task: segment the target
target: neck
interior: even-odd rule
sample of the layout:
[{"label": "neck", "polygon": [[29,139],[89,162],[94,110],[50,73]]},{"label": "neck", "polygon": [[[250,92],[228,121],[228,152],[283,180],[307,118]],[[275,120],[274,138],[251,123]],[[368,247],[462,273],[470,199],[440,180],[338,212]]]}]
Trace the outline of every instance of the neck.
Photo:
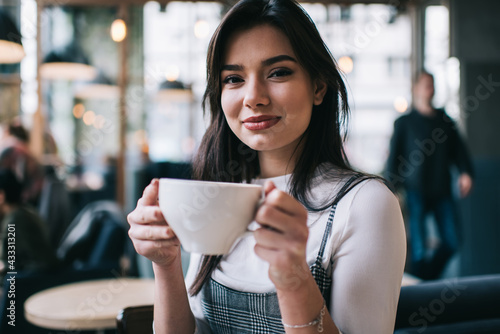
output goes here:
[{"label": "neck", "polygon": [[429,101],[416,100],[414,104],[416,110],[423,115],[427,116],[431,116],[434,114],[435,110]]},{"label": "neck", "polygon": [[284,151],[277,152],[259,151],[260,178],[268,178],[280,176],[285,175],[292,173],[295,166],[297,156],[297,152],[290,151],[292,152]]}]

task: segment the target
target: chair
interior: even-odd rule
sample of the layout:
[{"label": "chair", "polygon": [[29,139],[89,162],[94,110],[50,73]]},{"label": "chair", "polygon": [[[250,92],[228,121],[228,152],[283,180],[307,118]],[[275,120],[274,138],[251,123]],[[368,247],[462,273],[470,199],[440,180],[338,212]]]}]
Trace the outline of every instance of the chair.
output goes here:
[{"label": "chair", "polygon": [[118,314],[117,319],[117,334],[135,334],[139,333],[144,334],[152,334],[153,332],[152,323],[153,325],[153,313],[154,309],[153,305],[146,305],[144,306],[138,306],[128,307],[124,309]]},{"label": "chair", "polygon": [[[500,310],[498,306],[500,299],[500,274],[492,274],[424,282],[419,284],[402,287],[397,312],[395,328],[395,334],[439,334],[443,333],[464,334],[500,334]],[[148,306],[130,307],[123,310],[117,318],[118,334],[152,333],[153,305]]]},{"label": "chair", "polygon": [[43,185],[38,206],[38,210],[42,218],[48,227],[50,241],[54,248],[59,244],[64,233],[70,224],[72,218],[72,209],[67,190],[64,182],[58,179],[54,172],[53,168],[46,167],[46,176]]},{"label": "chair", "polygon": [[498,305],[500,300],[500,273],[490,275],[480,275],[468,277],[462,277],[425,282],[414,285],[402,287],[397,312],[395,328],[397,334],[419,334],[424,332],[428,334],[446,333],[463,334],[495,334],[500,333],[500,309]]},{"label": "chair", "polygon": [[130,264],[136,256],[132,245],[127,233],[129,227],[124,214],[119,206],[115,203],[111,201],[97,201],[87,205],[77,216],[70,225],[65,233],[57,250],[57,256],[65,266],[77,269],[102,268],[121,270],[121,262],[124,258],[128,258]]}]

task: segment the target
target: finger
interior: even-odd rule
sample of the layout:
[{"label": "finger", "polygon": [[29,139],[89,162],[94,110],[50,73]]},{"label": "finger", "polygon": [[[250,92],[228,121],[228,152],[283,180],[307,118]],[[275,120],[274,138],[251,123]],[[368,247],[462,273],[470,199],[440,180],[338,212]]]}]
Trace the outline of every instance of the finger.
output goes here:
[{"label": "finger", "polygon": [[307,218],[307,211],[301,203],[291,196],[285,192],[279,190],[276,188],[269,192],[266,196],[264,203],[275,207],[281,211],[290,215],[304,218]]},{"label": "finger", "polygon": [[274,264],[280,257],[280,252],[278,249],[265,247],[259,244],[254,245],[254,251],[257,256],[263,260],[271,264]]},{"label": "finger", "polygon": [[[261,220],[255,220],[264,227],[256,230],[257,235],[254,239],[259,243],[258,237],[263,237],[262,243],[270,246],[274,242],[276,246],[286,248],[287,245],[277,243],[281,240],[286,243],[297,243],[305,245],[307,244],[307,239],[309,235],[309,230],[306,224],[303,224],[300,220],[287,218],[283,213],[272,208],[263,210],[269,210],[270,214],[263,213],[263,216],[274,218],[268,220],[265,218]],[[275,238],[275,241],[271,240]]]},{"label": "finger", "polygon": [[179,245],[179,241],[177,237],[166,240],[158,240],[154,241],[146,240],[134,240],[134,247],[138,253],[152,260],[151,257],[153,256],[157,257],[156,261],[159,261],[160,258],[164,256],[161,254],[167,252],[170,247]]},{"label": "finger", "polygon": [[145,188],[142,196],[138,203],[138,205],[145,206],[152,205],[156,205],[158,202],[158,198],[159,180],[157,179],[153,179],[149,185]]},{"label": "finger", "polygon": [[302,219],[295,217],[291,217],[272,207],[264,206],[259,211],[256,217],[256,221],[264,227],[256,230],[255,240],[262,245],[271,248],[277,248],[290,249],[292,253],[296,253],[305,252],[305,247],[307,243],[309,232],[307,225]]},{"label": "finger", "polygon": [[257,256],[270,264],[270,269],[274,268],[273,270],[289,271],[290,269],[294,267],[294,263],[300,263],[303,259],[305,262],[305,259],[295,257],[290,253],[284,252],[280,249],[276,249],[265,247],[259,244],[255,244],[254,250]]},{"label": "finger", "polygon": [[290,223],[292,217],[286,213],[271,205],[265,204],[258,209],[255,217],[255,221],[259,223],[260,225],[271,228],[282,233],[283,232],[288,229],[293,228]]},{"label": "finger", "polygon": [[254,231],[254,236],[256,243],[265,248],[275,250],[282,249],[286,247],[287,239],[283,235],[283,234],[278,231],[266,228],[259,228]]},{"label": "finger", "polygon": [[173,231],[170,227],[166,226],[160,226],[138,225],[134,225],[129,230],[129,234],[130,238],[138,240],[144,240],[159,241],[171,239],[177,237]]},{"label": "finger", "polygon": [[[298,264],[295,264],[291,266],[287,266],[279,267],[271,265],[268,272],[268,275],[277,290],[284,290],[295,291],[301,287],[309,279],[314,280],[307,266],[302,266]],[[264,250],[260,251],[256,249],[256,253],[259,252],[262,258],[267,257],[271,259],[268,263],[275,262],[280,262],[279,257],[280,254],[272,251],[267,252]]]},{"label": "finger", "polygon": [[138,207],[127,216],[127,220],[130,225],[137,224],[165,225],[166,222],[160,209],[158,206],[148,206],[144,207]]},{"label": "finger", "polygon": [[304,258],[300,260],[291,256],[287,256],[286,253],[263,247],[257,244],[254,248],[256,255],[263,260],[269,263],[269,277],[277,288],[297,288],[304,282],[311,277],[311,272]]},{"label": "finger", "polygon": [[269,180],[265,182],[264,187],[264,192],[266,196],[274,189],[276,189],[276,185],[271,181]]}]

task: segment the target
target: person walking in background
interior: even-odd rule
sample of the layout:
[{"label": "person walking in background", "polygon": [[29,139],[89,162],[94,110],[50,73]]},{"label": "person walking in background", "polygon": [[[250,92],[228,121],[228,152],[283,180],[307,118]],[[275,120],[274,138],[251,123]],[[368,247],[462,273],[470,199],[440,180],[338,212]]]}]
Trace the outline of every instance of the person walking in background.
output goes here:
[{"label": "person walking in background", "polygon": [[43,167],[40,163],[30,151],[28,146],[29,138],[29,133],[19,121],[14,121],[4,125],[3,134],[0,140],[0,168],[6,168],[11,170],[16,175],[22,186],[21,199],[24,203],[29,203],[34,206],[37,206],[39,201],[41,192],[43,187],[44,175]]},{"label": "person walking in background", "polygon": [[[398,118],[395,122],[385,174],[386,179],[392,183],[394,187],[405,191],[409,222],[409,232],[411,249],[411,273],[425,279],[433,279],[439,277],[447,263],[458,249],[459,245],[456,226],[457,218],[453,199],[452,168],[456,167],[459,173],[458,187],[461,198],[469,194],[473,184],[471,161],[465,145],[453,121],[443,109],[437,109],[432,106],[432,99],[434,95],[434,80],[431,74],[424,72],[419,75],[414,88],[414,103],[411,112]],[[429,213],[434,215],[440,238],[440,244],[434,252],[430,252],[426,244],[427,235],[426,218]]]},{"label": "person walking in background", "polygon": [[55,252],[48,239],[48,232],[46,226],[34,208],[29,205],[22,203],[22,192],[21,185],[16,176],[11,170],[0,168],[0,278],[3,278],[6,272],[11,271],[33,271],[53,268],[57,266],[58,262]]}]

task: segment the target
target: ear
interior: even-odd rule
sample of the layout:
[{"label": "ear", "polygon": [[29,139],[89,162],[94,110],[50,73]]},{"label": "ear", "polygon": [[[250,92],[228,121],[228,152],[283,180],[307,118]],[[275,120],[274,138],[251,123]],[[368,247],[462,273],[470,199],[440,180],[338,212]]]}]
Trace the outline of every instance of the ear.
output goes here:
[{"label": "ear", "polygon": [[0,190],[0,205],[3,205],[5,202],[5,192],[2,190]]},{"label": "ear", "polygon": [[315,81],[314,86],[314,95],[313,104],[315,105],[319,105],[322,103],[328,87],[326,83],[323,81],[319,79]]}]

